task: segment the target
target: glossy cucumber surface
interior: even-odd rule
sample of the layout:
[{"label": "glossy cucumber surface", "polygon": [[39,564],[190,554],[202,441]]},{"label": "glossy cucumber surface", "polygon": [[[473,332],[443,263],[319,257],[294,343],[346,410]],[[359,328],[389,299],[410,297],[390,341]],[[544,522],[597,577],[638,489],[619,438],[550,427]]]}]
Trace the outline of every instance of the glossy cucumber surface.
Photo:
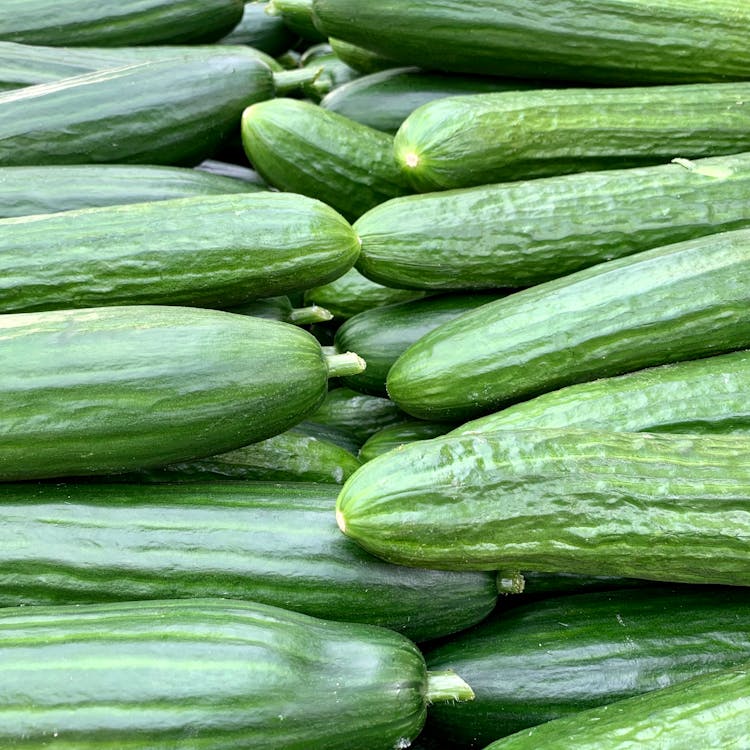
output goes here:
[{"label": "glossy cucumber surface", "polygon": [[430,422],[414,420],[388,426],[383,428],[371,436],[362,446],[359,452],[359,458],[363,463],[408,443],[440,436],[450,431],[451,426],[442,422]]}]

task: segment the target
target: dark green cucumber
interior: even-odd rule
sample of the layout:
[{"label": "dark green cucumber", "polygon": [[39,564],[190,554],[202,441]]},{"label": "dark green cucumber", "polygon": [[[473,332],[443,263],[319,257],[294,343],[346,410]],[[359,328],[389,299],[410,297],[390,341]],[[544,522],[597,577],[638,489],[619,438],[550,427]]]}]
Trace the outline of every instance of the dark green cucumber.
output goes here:
[{"label": "dark green cucumber", "polygon": [[364,47],[357,46],[343,40],[329,37],[328,41],[336,55],[349,66],[365,74],[370,74],[400,65],[396,60],[376,53]]},{"label": "dark green cucumber", "polygon": [[566,387],[517,404],[501,411],[466,423],[455,430],[454,434],[490,432],[501,429],[550,428],[575,427],[633,432],[750,433],[750,405],[746,396],[750,389],[750,351],[740,351],[722,355],[656,367],[619,376]]},{"label": "dark green cucumber", "polygon": [[0,312],[14,312],[127,304],[183,304],[192,306],[226,308],[251,300],[305,288],[338,277],[352,265],[359,251],[358,239],[344,219],[325,204],[297,195],[267,192],[206,196],[90,209],[0,220]]},{"label": "dark green cucumber", "polygon": [[361,446],[361,442],[350,431],[345,428],[336,427],[331,425],[304,420],[296,425],[294,429],[308,435],[334,444],[344,449],[353,455],[357,455]]},{"label": "dark green cucumber", "polygon": [[363,274],[382,284],[433,290],[464,288],[527,287],[599,263],[665,244],[750,225],[750,153],[640,168],[584,173],[399,198],[372,209],[357,222],[356,230],[363,243],[357,267]]},{"label": "dark green cucumber", "polygon": [[465,295],[446,295],[376,307],[353,316],[338,329],[335,338],[335,345],[339,351],[355,350],[367,363],[367,369],[357,376],[343,379],[345,385],[358,391],[375,395],[385,396],[388,371],[399,356],[411,345],[442,324],[454,319],[466,312],[497,299],[499,295],[483,294]]},{"label": "dark green cucumber", "polygon": [[750,663],[723,671],[702,675],[686,682],[578,713],[518,733],[488,745],[484,750],[534,750],[542,747],[551,750],[629,750],[633,748],[653,747],[662,750],[686,750],[693,747],[741,750],[746,747],[750,723],[748,711],[750,707]]},{"label": "dark green cucumber", "polygon": [[281,18],[268,12],[269,3],[249,0],[244,5],[244,11],[240,21],[229,34],[221,39],[220,44],[232,44],[245,45],[262,51],[275,57],[279,56],[288,51],[297,41],[297,35],[291,31]]},{"label": "dark green cucumber", "polygon": [[563,0],[495,0],[490,3],[459,4],[450,0],[384,0],[367,6],[356,0],[314,0],[313,6],[319,27],[327,34],[423,68],[501,76],[562,78],[567,80],[666,83],[744,79],[750,75],[750,53],[744,31],[750,23],[750,9],[743,0],[713,0],[700,4],[687,0],[600,0],[593,4]]},{"label": "dark green cucumber", "polygon": [[481,435],[447,436],[409,444],[364,464],[345,484],[338,500],[337,515],[341,529],[372,553],[399,564],[458,570],[526,570],[622,576],[674,582],[746,585],[750,583],[750,443],[748,436],[716,436],[602,432],[590,430],[502,430]]},{"label": "dark green cucumber", "polygon": [[343,275],[327,284],[309,289],[305,292],[304,299],[306,304],[317,304],[331,311],[336,319],[346,319],[372,308],[418,299],[425,297],[425,292],[387,287],[372,281],[363,276],[354,267]]},{"label": "dark green cucumber", "polygon": [[0,360],[4,363],[0,380],[0,477],[2,481],[76,475],[114,473],[164,465],[232,450],[283,432],[316,410],[326,394],[327,378],[363,366],[352,356],[328,358],[311,335],[297,326],[216,311],[176,307],[130,306],[7,315],[0,318]]},{"label": "dark green cucumber", "polygon": [[407,350],[391,368],[388,378],[389,395],[406,411],[422,419],[454,420],[471,418],[560,387],[676,361],[694,359],[750,346],[750,230],[742,229],[681,242],[610,261],[505,297],[468,313],[434,330]]},{"label": "dark green cucumber", "polygon": [[255,168],[268,182],[281,190],[299,193],[323,200],[351,220],[356,218],[379,203],[409,192],[393,159],[393,140],[391,136],[368,128],[322,108],[310,102],[278,98],[248,107],[242,117],[242,139],[248,158]]},{"label": "dark green cucumber", "polygon": [[229,310],[231,312],[265,318],[298,325],[306,325],[328,321],[333,318],[332,314],[326,309],[316,305],[300,308],[294,308],[289,297],[284,295],[275,297],[260,299]]},{"label": "dark green cucumber", "polygon": [[4,0],[2,16],[0,20],[0,40],[30,44],[58,46],[92,46],[111,47],[137,45],[214,42],[232,29],[242,19],[243,0],[137,0],[125,3],[114,0],[43,0],[30,4],[17,0]]},{"label": "dark green cucumber", "polygon": [[382,428],[365,441],[358,453],[360,459],[363,463],[371,460],[376,457],[410,442],[437,437],[446,433],[451,429],[450,425],[440,422],[430,422],[414,420],[406,422],[399,423]]},{"label": "dark green cucumber", "polygon": [[625,588],[644,588],[650,583],[641,579],[612,576],[590,576],[568,573],[540,573],[533,571],[513,572],[518,580],[514,587],[514,576],[502,571],[498,573],[498,590],[504,593],[516,593],[523,594],[525,599],[530,597],[535,598],[557,595],[617,590]]},{"label": "dark green cucumber", "polygon": [[274,16],[278,16],[287,27],[296,34],[312,44],[327,42],[327,35],[323,34],[316,26],[314,22],[311,0],[269,0],[266,12]]},{"label": "dark green cucumber", "polygon": [[44,164],[111,163],[194,164],[208,158],[239,123],[243,109],[252,103],[275,96],[278,85],[287,83],[292,74],[296,83],[311,77],[311,71],[274,72],[261,61],[240,51],[226,55],[204,54],[137,64],[69,77],[53,83],[36,85],[0,94],[0,166],[20,166]]},{"label": "dark green cucumber", "polygon": [[750,594],[742,590],[730,594],[714,587],[687,587],[671,590],[657,587],[559,597],[513,608],[425,654],[430,669],[452,669],[472,685],[476,699],[469,704],[436,706],[430,711],[429,724],[431,732],[463,748],[482,748],[494,739],[561,717],[687,680],[700,674],[717,671],[750,660]]},{"label": "dark green cucumber", "polygon": [[421,192],[588,171],[662,164],[676,157],[691,159],[750,151],[750,82],[600,89],[590,88],[507,92],[445,98],[425,104],[406,118],[395,138],[394,154],[407,180]]},{"label": "dark green cucumber", "polygon": [[292,750],[304,748],[391,750],[400,742],[403,747],[421,730],[429,702],[472,698],[471,690],[458,676],[428,673],[419,650],[402,635],[379,627],[326,621],[258,603],[205,599],[108,604],[71,607],[13,608],[0,615],[0,660],[3,664],[3,689],[0,699],[0,743],[5,747],[48,748],[51,741],[58,750],[101,750],[199,748],[203,750]]}]

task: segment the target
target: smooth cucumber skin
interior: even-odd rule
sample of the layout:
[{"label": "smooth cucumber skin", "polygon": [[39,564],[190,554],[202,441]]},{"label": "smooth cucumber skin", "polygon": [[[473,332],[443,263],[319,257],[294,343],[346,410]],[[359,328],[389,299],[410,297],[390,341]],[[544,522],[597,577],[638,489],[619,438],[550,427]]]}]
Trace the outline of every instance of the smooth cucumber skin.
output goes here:
[{"label": "smooth cucumber skin", "polygon": [[327,36],[317,29],[314,20],[311,0],[270,0],[268,12],[279,16],[285,25],[296,34],[311,43],[322,43],[327,41]]},{"label": "smooth cucumber skin", "polygon": [[323,618],[380,625],[399,631],[418,642],[459,631],[480,621],[492,610],[498,595],[492,574],[419,570],[390,565],[370,555],[340,533],[333,518],[338,485],[321,483],[273,483],[244,481],[156,485],[83,483],[3,485],[1,509],[3,546],[0,552],[0,605],[4,607],[24,605],[70,604],[153,599],[199,598],[217,596],[261,602]]},{"label": "smooth cucumber skin", "polygon": [[321,108],[313,103],[283,98],[276,98],[247,107],[242,117],[242,140],[249,160],[266,181],[281,190],[299,193],[323,200],[351,221],[383,201],[409,192],[393,158],[393,138],[387,134],[376,131]]},{"label": "smooth cucumber skin", "polygon": [[750,153],[641,168],[582,173],[398,198],[374,208],[356,222],[356,230],[363,243],[357,269],[372,280],[386,285],[433,290],[528,287],[593,265],[659,246],[750,225],[750,207],[746,198],[750,185]]},{"label": "smooth cucumber skin", "polygon": [[113,473],[151,467],[228,451],[282,432],[314,412],[326,394],[328,371],[321,348],[311,335],[296,326],[211,310],[143,305],[7,315],[0,317],[0,359],[5,363],[0,379],[0,477],[3,481],[88,474]]},{"label": "smooth cucumber skin", "polygon": [[454,0],[386,0],[370,5],[357,0],[314,0],[313,8],[321,29],[327,34],[423,68],[492,75],[523,77],[546,77],[566,80],[665,83],[747,78],[750,68],[750,55],[744,30],[750,21],[750,10],[742,0],[716,0],[698,5],[690,0],[606,0],[594,3],[553,0],[541,4],[532,0],[496,0],[468,5]]},{"label": "smooth cucumber skin", "polygon": [[455,430],[452,434],[469,434],[495,431],[500,429],[551,428],[574,427],[631,432],[750,433],[750,410],[746,395],[750,390],[750,351],[739,351],[733,353],[667,365],[566,387],[514,405],[498,412],[466,423]]},{"label": "smooth cucumber skin", "polygon": [[472,685],[476,700],[464,704],[436,705],[430,710],[429,725],[431,733],[465,748],[480,748],[498,738],[547,721],[687,680],[703,673],[718,671],[750,660],[750,596],[741,590],[728,596],[723,589],[690,587],[672,590],[655,587],[552,598],[508,610],[424,654],[430,670],[452,669]]},{"label": "smooth cucumber skin", "polygon": [[526,730],[488,745],[484,750],[530,750],[543,747],[552,750],[640,750],[645,747],[663,750],[688,750],[694,747],[741,750],[746,747],[750,723],[748,719],[750,679],[750,669],[746,664],[724,671],[701,676],[680,684],[586,711]]},{"label": "smooth cucumber skin", "polygon": [[[318,55],[307,61],[303,54],[304,67],[313,68],[318,68],[320,71],[317,77],[311,84],[307,85],[303,89],[308,98],[319,104],[322,98],[330,92],[360,77],[360,73],[347,65],[332,52],[325,54]],[[330,45],[320,45],[328,47]]]},{"label": "smooth cucumber skin", "polygon": [[263,62],[242,54],[162,60],[88,73],[0,94],[0,166],[16,166],[87,163],[121,163],[193,165],[210,156],[239,122],[243,109],[254,102],[275,96],[273,73]]},{"label": "smooth cucumber skin", "polygon": [[704,357],[750,346],[750,308],[750,230],[742,229],[681,242],[604,263],[505,297],[469,312],[427,334],[403,353],[389,372],[387,386],[391,398],[406,412],[426,420],[456,420],[474,418],[539,394],[579,382],[621,374],[661,364]]},{"label": "smooth cucumber skin", "polygon": [[348,319],[336,332],[335,345],[339,352],[355,351],[367,361],[367,368],[363,373],[341,379],[346,386],[361,392],[381,396],[386,396],[386,378],[391,367],[398,357],[411,345],[438,326],[455,318],[468,311],[497,299],[498,295],[484,294],[465,295],[445,295],[372,308]]},{"label": "smooth cucumber skin", "polygon": [[257,603],[203,599],[109,604],[72,607],[13,608],[0,615],[0,660],[4,674],[0,705],[0,741],[4,746],[33,749],[53,747],[65,750],[245,750],[299,750],[313,747],[334,750],[356,747],[391,750],[401,738],[415,737],[424,722],[426,675],[423,657],[405,637],[383,628],[325,621]]},{"label": "smooth cucumber skin", "polygon": [[359,251],[358,239],[347,222],[328,206],[303,196],[268,192],[207,196],[90,209],[0,220],[0,311],[9,312],[132,304],[180,304],[210,307],[230,307],[254,299],[290,292],[336,278],[352,266]]},{"label": "smooth cucumber skin", "polygon": [[552,89],[452,97],[427,103],[407,117],[394,139],[394,155],[406,179],[419,193],[579,172],[663,164],[676,157],[692,159],[750,151],[750,82],[600,89],[592,88]]},{"label": "smooth cucumber skin", "polygon": [[243,45],[258,49],[275,57],[283,54],[293,47],[297,40],[296,36],[280,18],[267,12],[268,3],[251,0],[245,2],[242,18],[229,34],[221,39],[220,44],[232,44]]},{"label": "smooth cucumber skin", "polygon": [[329,36],[328,41],[336,55],[349,66],[365,74],[369,74],[399,66],[396,60],[380,55],[367,48],[355,45],[340,39],[333,38]]},{"label": "smooth cucumber skin", "polygon": [[362,464],[378,456],[411,442],[440,436],[450,431],[451,426],[441,422],[427,422],[414,420],[384,427],[369,438],[362,446],[358,454]]},{"label": "smooth cucumber skin", "polygon": [[707,436],[541,429],[499,431],[482,435],[446,436],[409,444],[364,464],[345,484],[338,499],[337,516],[342,530],[371,553],[398,564],[456,570],[524,570],[632,577],[673,582],[747,585],[750,580],[750,439],[746,436]]}]

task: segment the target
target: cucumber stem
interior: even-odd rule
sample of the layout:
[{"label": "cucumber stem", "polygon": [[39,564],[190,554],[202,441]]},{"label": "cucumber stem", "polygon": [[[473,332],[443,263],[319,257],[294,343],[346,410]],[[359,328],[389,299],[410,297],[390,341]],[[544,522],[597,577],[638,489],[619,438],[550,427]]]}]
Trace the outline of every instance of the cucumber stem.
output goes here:
[{"label": "cucumber stem", "polygon": [[323,67],[309,67],[289,70],[277,71],[273,73],[273,78],[275,90],[277,96],[284,96],[295,91],[303,85],[313,83],[323,71]]},{"label": "cucumber stem", "polygon": [[452,670],[436,672],[427,671],[427,688],[425,698],[427,705],[438,702],[463,701],[473,700],[475,696],[474,692],[470,686]]},{"label": "cucumber stem", "polygon": [[498,571],[496,579],[496,586],[499,594],[519,594],[523,592],[525,587],[525,580],[520,571]]},{"label": "cucumber stem", "polygon": [[325,308],[317,305],[313,305],[303,308],[293,308],[288,315],[288,322],[299,325],[304,325],[325,322],[330,320],[334,317],[331,312]]},{"label": "cucumber stem", "polygon": [[328,368],[329,378],[361,374],[366,368],[366,364],[364,360],[356,354],[352,352],[348,352],[340,354],[334,353],[333,347],[322,347],[325,360]]}]

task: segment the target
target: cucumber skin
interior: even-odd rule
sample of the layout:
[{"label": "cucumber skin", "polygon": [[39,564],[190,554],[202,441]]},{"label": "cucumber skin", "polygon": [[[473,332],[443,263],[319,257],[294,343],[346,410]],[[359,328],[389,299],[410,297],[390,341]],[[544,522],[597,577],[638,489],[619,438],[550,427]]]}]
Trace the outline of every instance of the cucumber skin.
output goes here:
[{"label": "cucumber skin", "polygon": [[347,222],[328,206],[303,196],[266,192],[208,196],[98,208],[0,220],[0,311],[9,312],[132,304],[179,304],[210,307],[229,307],[259,298],[288,293],[337,278],[353,265],[359,251],[359,240]]},{"label": "cucumber skin", "polygon": [[321,108],[313,103],[277,97],[248,107],[242,115],[242,139],[248,159],[265,180],[280,190],[298,193],[322,200],[351,221],[383,201],[409,192],[393,158],[393,140],[391,136],[371,129]]},{"label": "cucumber skin", "polygon": [[746,197],[750,188],[750,153],[685,163],[567,175],[399,198],[376,207],[359,219],[355,228],[363,243],[356,267],[371,280],[387,285],[436,291],[455,289],[524,288],[594,265],[662,245],[750,225],[750,209]]},{"label": "cucumber skin", "polygon": [[0,477],[2,481],[130,471],[225,452],[282,432],[315,411],[325,396],[328,371],[320,346],[311,335],[295,326],[216,311],[176,307],[130,306],[5,315],[0,340],[0,358],[5,364],[0,382],[0,409],[4,416],[0,429]]},{"label": "cucumber skin", "polygon": [[750,151],[750,82],[602,89],[567,89],[511,92],[447,98],[427,103],[413,112],[402,125],[394,139],[394,155],[406,178],[416,191],[426,192],[571,173],[644,166],[667,162],[676,157],[692,159]]},{"label": "cucumber skin", "polygon": [[0,94],[0,166],[15,166],[88,163],[130,163],[192,166],[211,156],[240,120],[243,109],[254,102],[274,96],[273,72],[259,60],[240,54],[218,56],[161,60],[94,72]]},{"label": "cucumber skin", "polygon": [[413,421],[391,425],[383,428],[370,437],[362,446],[359,452],[359,458],[363,464],[402,445],[416,441],[440,436],[447,433],[452,427],[445,423]]},{"label": "cucumber skin", "polygon": [[719,0],[709,3],[609,0],[592,5],[555,0],[541,4],[532,0],[517,0],[469,5],[451,0],[385,0],[367,7],[355,0],[314,0],[313,8],[321,29],[327,34],[423,68],[501,76],[561,78],[571,80],[630,83],[670,83],[748,78],[750,71],[750,55],[743,31],[750,22],[750,9],[740,0]]},{"label": "cucumber skin", "polygon": [[559,717],[681,682],[703,673],[718,671],[750,660],[750,599],[742,589],[728,596],[725,591],[711,587],[685,587],[671,590],[657,587],[552,598],[514,608],[425,653],[430,670],[451,669],[473,686],[476,700],[464,704],[436,705],[430,709],[429,731],[460,747],[481,748],[495,739]]},{"label": "cucumber skin", "polygon": [[0,659],[4,664],[4,686],[0,712],[0,740],[5,747],[48,748],[51,742],[61,750],[114,750],[200,748],[204,750],[287,750],[316,746],[339,750],[358,746],[381,750],[390,750],[401,737],[415,737],[424,722],[426,675],[423,658],[415,646],[401,635],[378,627],[324,621],[261,604],[208,599],[5,610],[0,618]]},{"label": "cucumber skin", "polygon": [[749,346],[750,230],[743,229],[677,243],[598,265],[512,295],[469,312],[429,333],[405,352],[390,369],[387,384],[389,395],[403,410],[421,419],[442,421],[470,419],[556,388],[667,363],[713,355]]},{"label": "cucumber skin", "polygon": [[747,540],[750,535],[750,440],[745,436],[699,436],[542,429],[493,432],[481,435],[447,436],[409,444],[364,464],[344,485],[337,501],[337,518],[343,531],[372,553],[397,564],[455,570],[527,570],[632,577],[673,582],[747,585],[750,580]]},{"label": "cucumber skin", "polygon": [[244,3],[243,17],[230,33],[220,40],[220,44],[232,44],[252,47],[274,57],[280,56],[292,48],[297,41],[296,35],[284,24],[283,20],[265,11],[268,3],[249,1]]},{"label": "cucumber skin", "polygon": [[30,5],[17,0],[5,0],[3,17],[0,21],[0,39],[17,43],[59,46],[90,46],[112,47],[137,45],[215,42],[239,23],[243,12],[243,0],[138,0],[125,4],[110,0],[78,0],[61,3],[54,0],[41,0]]},{"label": "cucumber skin", "polygon": [[154,599],[197,598],[219,596],[261,602],[323,618],[385,626],[418,641],[446,635],[476,624],[493,609],[498,595],[493,575],[485,573],[452,573],[391,566],[368,554],[340,533],[333,518],[338,486],[324,483],[209,482],[163,485],[109,484],[105,483],[26,484],[2,486],[3,502],[0,507],[4,539],[9,540],[0,550],[0,606],[71,604]]},{"label": "cucumber skin", "polygon": [[370,74],[398,66],[400,65],[396,60],[379,55],[366,48],[355,45],[340,39],[333,38],[329,36],[328,41],[334,52],[343,62],[352,68],[366,74]]}]

